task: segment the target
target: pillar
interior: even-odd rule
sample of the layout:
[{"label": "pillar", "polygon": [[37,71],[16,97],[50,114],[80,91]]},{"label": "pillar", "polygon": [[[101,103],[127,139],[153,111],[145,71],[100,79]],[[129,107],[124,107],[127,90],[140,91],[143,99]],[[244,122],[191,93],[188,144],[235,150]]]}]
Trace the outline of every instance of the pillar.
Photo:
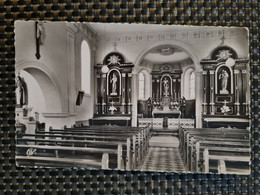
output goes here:
[{"label": "pillar", "polygon": [[240,98],[240,92],[238,86],[238,80],[239,70],[234,70],[235,84],[235,94],[234,98],[235,96],[234,102],[236,110],[234,111],[236,111],[236,115],[240,115],[240,101],[239,96]]},{"label": "pillar", "polygon": [[245,114],[248,115],[249,115],[249,101],[250,93],[249,86],[248,71],[246,70],[242,70],[242,75],[243,91],[242,95],[243,109]]},{"label": "pillar", "polygon": [[206,115],[207,113],[207,71],[203,71],[202,73],[203,77],[203,100],[202,104],[203,108],[203,115]]},{"label": "pillar", "polygon": [[125,104],[126,100],[125,101],[126,97],[126,91],[125,93],[126,87],[125,88],[126,82],[126,73],[122,73],[121,76],[122,74],[122,86],[121,84],[122,88],[122,105],[121,103],[122,107],[121,110],[122,108],[122,114],[125,114],[126,112],[126,106],[125,108],[126,102]]},{"label": "pillar", "polygon": [[106,92],[106,74],[102,74],[101,77],[101,88],[100,86],[101,94],[101,102],[102,110],[102,114],[105,114],[106,112],[106,101],[107,103],[106,99],[107,95],[106,97],[107,90]]},{"label": "pillar", "polygon": [[214,84],[214,77],[215,71],[213,70],[211,70],[209,71],[210,75],[210,89],[209,87],[210,91],[210,104],[209,102],[210,106],[210,114],[213,115],[215,114],[215,106],[214,91],[214,87],[215,89]]},{"label": "pillar", "polygon": [[97,73],[96,72],[97,84],[97,88],[96,86],[97,91],[96,100],[96,114],[100,114],[101,112],[101,110],[100,105],[103,103],[99,101],[102,101],[100,97],[102,97],[101,92],[101,78],[99,74]]},{"label": "pillar", "polygon": [[176,80],[178,79],[172,79],[173,85],[173,91],[172,89],[173,93],[172,96],[174,101],[177,101],[177,93]]},{"label": "pillar", "polygon": [[203,91],[202,84],[203,86],[202,79],[202,70],[196,70],[195,73],[195,93],[196,99],[195,97],[196,114],[195,112],[196,120],[196,128],[202,128],[202,109]]},{"label": "pillar", "polygon": [[135,74],[131,74],[132,76],[132,95],[131,93],[132,97],[132,103],[129,103],[130,105],[132,104],[132,126],[135,127],[137,126],[137,93],[138,95],[137,90],[137,75]]}]

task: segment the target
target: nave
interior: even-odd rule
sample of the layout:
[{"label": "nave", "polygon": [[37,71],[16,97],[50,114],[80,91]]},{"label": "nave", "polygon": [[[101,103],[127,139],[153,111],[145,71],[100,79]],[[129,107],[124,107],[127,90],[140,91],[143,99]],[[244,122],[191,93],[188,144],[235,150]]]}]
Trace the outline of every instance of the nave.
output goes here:
[{"label": "nave", "polygon": [[17,152],[16,160],[20,166],[75,167],[132,170],[148,170],[229,173],[248,173],[250,157],[249,131],[250,113],[250,77],[248,53],[248,32],[245,28],[193,27],[184,26],[131,24],[65,23],[21,21],[15,24],[16,33],[15,37],[16,109]]},{"label": "nave", "polygon": [[160,171],[181,172],[185,172],[186,170],[182,161],[179,150],[179,142],[178,138],[172,135],[160,135],[158,136],[154,136],[150,139],[149,144],[149,148],[148,153],[143,165],[142,164],[141,170],[149,170]]},{"label": "nave", "polygon": [[49,131],[37,131],[33,134],[21,133],[17,134],[17,154],[16,159],[19,164],[29,166],[67,167],[69,166],[89,168],[95,168],[129,170],[158,171],[185,172],[197,172],[232,173],[249,174],[250,155],[249,130],[226,128],[204,128],[200,129],[179,127],[178,129],[153,129],[149,126],[145,127],[123,127],[112,125],[105,126],[85,126],[57,129],[50,128]]}]

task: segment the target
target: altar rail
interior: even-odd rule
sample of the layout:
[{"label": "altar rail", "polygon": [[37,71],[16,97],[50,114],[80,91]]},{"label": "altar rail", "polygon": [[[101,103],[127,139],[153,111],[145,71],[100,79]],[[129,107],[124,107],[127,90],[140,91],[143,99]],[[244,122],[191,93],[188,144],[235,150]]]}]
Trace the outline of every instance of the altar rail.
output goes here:
[{"label": "altar rail", "polygon": [[[180,127],[185,128],[195,128],[195,124],[194,119],[180,118],[179,119],[175,118],[169,118],[167,119],[168,123],[168,128],[176,128]],[[151,124],[151,127],[154,128],[162,128],[163,126],[164,118],[139,118],[138,121],[138,125],[139,127],[143,127],[147,126]]]}]

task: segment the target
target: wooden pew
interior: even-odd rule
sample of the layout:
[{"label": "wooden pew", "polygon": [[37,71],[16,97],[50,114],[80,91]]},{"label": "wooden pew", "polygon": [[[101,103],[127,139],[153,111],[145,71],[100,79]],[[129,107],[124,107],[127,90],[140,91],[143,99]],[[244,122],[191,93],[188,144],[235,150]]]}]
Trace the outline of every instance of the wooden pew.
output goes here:
[{"label": "wooden pew", "polygon": [[[69,128],[65,127],[64,130],[59,130],[50,128],[50,132],[56,132],[54,133],[64,132],[75,135],[84,134],[93,135],[91,134],[100,135],[112,135],[114,134],[124,136],[129,136],[133,135],[132,139],[135,144],[132,146],[133,150],[132,152],[133,166],[131,169],[134,169],[141,166],[146,156],[147,151],[148,151],[150,135],[150,128],[149,126],[145,127],[127,127],[123,128],[118,126],[111,126],[107,125],[109,126],[88,126],[73,128]],[[130,169],[129,165],[128,168]]]},{"label": "wooden pew", "polygon": [[[249,162],[250,147],[249,144],[249,130],[227,129],[180,129],[179,133],[180,143],[180,151],[182,155],[184,162],[188,170],[195,172],[205,171],[208,172],[209,170],[209,161],[218,160],[219,166],[219,170],[217,170],[221,172],[225,171],[225,161],[233,161],[238,160],[240,156],[242,160],[240,162]],[[225,153],[229,153],[229,158],[225,157]],[[234,155],[230,155],[230,151],[234,153]],[[207,151],[210,153],[207,158]]]},{"label": "wooden pew", "polygon": [[[203,172],[209,172],[210,167],[209,164],[210,160],[214,160],[218,161],[218,173],[231,173],[227,171],[226,164],[225,162],[227,161],[238,162],[246,162],[249,166],[250,161],[250,157],[249,152],[250,152],[250,148],[222,148],[210,147],[207,147],[203,148]],[[218,154],[218,152],[222,152],[223,154],[223,151],[235,152],[232,154],[226,155]],[[249,174],[249,170],[243,173]],[[209,153],[213,153],[213,154],[211,154]],[[213,152],[211,151],[214,151],[214,153]]]},{"label": "wooden pew", "polygon": [[[113,141],[99,140],[85,140],[84,138],[86,137],[81,137],[82,139],[80,140],[62,139],[63,138],[67,138],[67,136],[60,135],[56,136],[55,135],[33,134],[24,134],[25,138],[17,138],[17,142],[19,143],[23,143],[23,144],[27,142],[36,144],[30,146],[35,146],[36,149],[38,147],[42,145],[36,145],[39,144],[43,144],[51,147],[52,148],[57,146],[58,147],[60,146],[66,149],[68,150],[66,151],[71,151],[69,148],[72,148],[72,151],[77,152],[77,151],[81,151],[81,147],[84,151],[84,148],[95,151],[95,149],[102,151],[104,151],[108,148],[117,149],[117,168],[120,169],[124,169],[123,165],[127,159],[123,156],[122,152],[123,154],[122,148],[125,147],[130,140],[125,138],[126,142],[114,140]],[[17,144],[17,149],[21,148],[21,145]],[[44,139],[49,137],[54,138],[56,138],[54,139]],[[22,145],[23,148],[29,146],[27,145]],[[63,146],[67,144],[68,145],[69,143],[69,147]],[[57,148],[57,149],[62,150],[61,148]],[[43,139],[39,139],[40,136]],[[74,147],[76,146],[82,146],[80,147]],[[56,139],[57,138],[61,138],[61,139]],[[82,147],[83,144],[83,149]]]},{"label": "wooden pew", "polygon": [[105,152],[102,156],[102,158],[101,162],[96,160],[83,159],[59,158],[48,157],[32,156],[29,157],[25,156],[16,155],[16,160],[21,163],[22,161],[23,163],[23,165],[32,166],[36,166],[41,164],[39,163],[46,163],[48,166],[51,162],[52,166],[60,167],[61,166],[67,167],[65,166],[78,166],[87,167],[91,166],[104,169],[108,169],[109,167],[109,155],[106,153]]},{"label": "wooden pew", "polygon": [[[142,162],[148,149],[149,133],[149,128],[139,128],[127,129],[127,134],[118,128],[107,128],[105,133],[100,127],[95,129],[88,128],[87,133],[83,128],[79,129],[67,128],[63,130],[57,129],[50,129],[50,132],[36,132],[39,134],[24,134],[25,138],[18,138],[18,140],[22,142],[26,142],[43,143],[48,144],[52,143],[56,145],[61,143],[66,144],[72,144],[72,146],[76,144],[85,144],[100,148],[100,145],[105,146],[111,146],[115,147],[114,143],[121,144],[122,153],[126,153],[124,157],[122,156],[121,161],[117,160],[119,165],[116,167],[122,169],[122,164],[126,164],[125,169],[134,169],[141,165]],[[123,151],[124,146],[126,148],[124,152]],[[131,137],[132,133],[134,135]],[[124,158],[125,161],[122,160]]]}]

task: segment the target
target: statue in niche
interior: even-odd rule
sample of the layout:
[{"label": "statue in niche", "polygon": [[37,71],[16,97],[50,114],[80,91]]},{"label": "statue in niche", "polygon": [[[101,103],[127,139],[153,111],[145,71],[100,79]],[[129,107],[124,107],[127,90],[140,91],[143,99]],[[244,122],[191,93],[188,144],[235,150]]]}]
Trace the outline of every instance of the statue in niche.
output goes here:
[{"label": "statue in niche", "polygon": [[226,70],[223,69],[219,75],[219,79],[221,84],[220,94],[229,94],[229,90],[228,92],[227,87],[229,75]]},{"label": "statue in niche", "polygon": [[26,105],[27,99],[26,94],[27,96],[26,92],[27,94],[26,88],[27,90],[26,85],[26,84],[24,80],[19,76],[17,76],[16,83],[16,101],[18,106],[21,107],[24,105]]},{"label": "statue in niche", "polygon": [[163,96],[167,96],[165,97],[169,96],[169,83],[167,79],[165,78],[163,81],[164,90],[163,94],[165,95]]},{"label": "statue in niche", "polygon": [[115,73],[113,73],[113,77],[111,78],[110,83],[112,83],[112,90],[111,95],[117,95],[117,77]]}]

